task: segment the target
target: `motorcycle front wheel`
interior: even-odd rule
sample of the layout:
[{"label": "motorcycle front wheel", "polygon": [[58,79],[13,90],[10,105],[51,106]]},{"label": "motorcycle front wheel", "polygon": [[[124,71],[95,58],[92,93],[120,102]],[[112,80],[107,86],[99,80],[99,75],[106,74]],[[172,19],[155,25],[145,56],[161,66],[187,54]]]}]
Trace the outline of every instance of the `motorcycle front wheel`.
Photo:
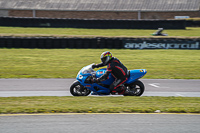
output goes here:
[{"label": "motorcycle front wheel", "polygon": [[143,83],[139,80],[136,81],[131,84],[127,85],[128,88],[129,86],[129,90],[132,91],[131,95],[126,94],[126,95],[123,96],[140,96],[144,93],[145,87]]},{"label": "motorcycle front wheel", "polygon": [[87,96],[92,92],[90,90],[85,87],[81,85],[79,81],[75,81],[71,86],[70,89],[70,93],[74,96]]}]

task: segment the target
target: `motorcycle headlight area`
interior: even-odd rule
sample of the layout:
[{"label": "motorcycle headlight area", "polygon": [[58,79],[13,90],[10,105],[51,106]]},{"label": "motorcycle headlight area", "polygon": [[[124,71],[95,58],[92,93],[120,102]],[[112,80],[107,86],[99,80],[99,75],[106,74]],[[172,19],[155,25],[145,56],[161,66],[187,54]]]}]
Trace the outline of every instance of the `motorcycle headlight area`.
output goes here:
[{"label": "motorcycle headlight area", "polygon": [[84,77],[81,75],[79,75],[79,79],[82,79]]}]

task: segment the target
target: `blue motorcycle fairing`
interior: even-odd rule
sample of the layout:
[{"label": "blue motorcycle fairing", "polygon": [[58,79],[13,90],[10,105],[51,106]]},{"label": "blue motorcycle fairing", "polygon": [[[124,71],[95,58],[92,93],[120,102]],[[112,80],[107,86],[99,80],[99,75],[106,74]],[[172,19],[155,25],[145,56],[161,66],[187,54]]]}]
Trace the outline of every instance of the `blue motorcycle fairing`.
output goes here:
[{"label": "blue motorcycle fairing", "polygon": [[[90,84],[91,83],[86,83],[85,80],[90,76],[92,76],[92,73],[95,74],[96,78],[98,78],[102,76],[106,71],[106,69],[105,68],[101,69],[100,69],[97,71],[96,72],[90,69],[88,70],[88,74],[86,71],[86,73],[84,72],[83,74],[84,68],[88,67],[90,66],[85,66],[87,67],[82,68],[77,75],[76,79],[82,84],[80,85],[82,85],[92,91],[98,93],[96,94],[102,95],[100,94],[109,95],[110,93],[110,92],[109,88],[104,87],[96,83]],[[144,76],[147,72],[146,69],[138,69],[134,70],[130,70],[130,74],[128,80],[124,83],[129,84]],[[100,83],[106,85],[110,85],[114,82],[115,78],[110,74],[109,73],[108,79],[104,81],[103,81]]]},{"label": "blue motorcycle fairing", "polygon": [[[85,80],[90,76],[92,76],[92,74],[90,73],[83,74],[83,71],[85,67],[82,69],[81,69],[77,75],[76,79],[82,84],[80,85],[82,85],[92,91],[97,92],[95,93],[100,94],[109,95],[110,93],[110,92],[109,88],[104,87],[96,83],[91,84],[87,83],[85,83]],[[103,84],[108,85],[112,84],[113,80],[114,82],[114,77],[110,74],[108,79],[107,80],[100,82]],[[101,69],[97,71],[95,75],[96,78],[98,78],[104,74],[106,70],[107,69]]]},{"label": "blue motorcycle fairing", "polygon": [[[109,95],[110,94],[110,90],[109,89],[102,86],[96,83],[91,84],[87,83],[85,83],[85,80],[90,76],[91,76],[93,75],[89,73],[85,74],[84,74],[80,71],[77,76],[76,78],[81,84],[82,85],[92,91],[98,93],[96,94],[100,94]],[[103,81],[102,84],[105,83],[109,83],[107,81]],[[98,90],[97,90],[94,88],[98,88]]]}]

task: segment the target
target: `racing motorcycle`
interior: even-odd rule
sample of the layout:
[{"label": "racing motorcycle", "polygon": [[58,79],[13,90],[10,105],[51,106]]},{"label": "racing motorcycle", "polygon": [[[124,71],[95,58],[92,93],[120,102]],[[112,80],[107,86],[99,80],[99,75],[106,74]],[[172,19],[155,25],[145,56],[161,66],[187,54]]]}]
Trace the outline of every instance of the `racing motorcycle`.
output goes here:
[{"label": "racing motorcycle", "polygon": [[[109,89],[109,86],[114,82],[115,78],[110,73],[108,79],[99,83],[96,83],[92,82],[92,79],[95,79],[100,77],[106,72],[106,68],[100,69],[96,71],[95,72],[92,68],[93,63],[89,65],[84,67],[78,73],[76,78],[77,80],[73,82],[70,88],[70,93],[74,96],[88,96],[92,91],[92,94],[99,95],[110,95],[112,94]],[[145,87],[144,85],[139,79],[143,77],[147,72],[147,70],[145,69],[137,69],[133,70],[129,70],[128,73],[128,79],[124,84],[123,82],[124,87],[125,85],[126,91],[132,92],[130,94],[128,93],[122,94],[125,96],[141,96],[143,93],[145,89]],[[117,94],[118,93],[114,94],[117,95]]]}]

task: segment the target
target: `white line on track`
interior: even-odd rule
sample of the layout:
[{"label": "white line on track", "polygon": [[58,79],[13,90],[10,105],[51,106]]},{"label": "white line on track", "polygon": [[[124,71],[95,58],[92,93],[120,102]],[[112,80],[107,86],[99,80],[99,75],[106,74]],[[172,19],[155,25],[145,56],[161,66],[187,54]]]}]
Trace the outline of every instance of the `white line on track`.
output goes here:
[{"label": "white line on track", "polygon": [[153,84],[149,84],[149,85],[154,87],[159,88],[158,84],[160,83],[151,83]]},{"label": "white line on track", "polygon": [[178,94],[175,95],[179,96],[184,97],[184,95]]},{"label": "white line on track", "polygon": [[160,83],[153,83],[148,85],[158,88],[168,88],[170,87],[161,86]]}]

